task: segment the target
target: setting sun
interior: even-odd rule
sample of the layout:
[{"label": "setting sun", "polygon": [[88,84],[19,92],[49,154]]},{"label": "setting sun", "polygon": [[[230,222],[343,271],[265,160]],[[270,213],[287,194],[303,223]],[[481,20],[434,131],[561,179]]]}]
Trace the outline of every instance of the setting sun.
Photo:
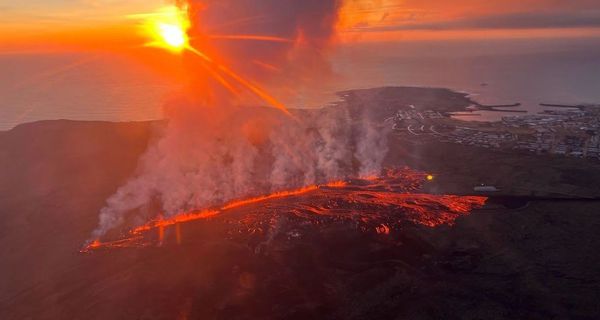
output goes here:
[{"label": "setting sun", "polygon": [[138,19],[142,21],[142,29],[143,36],[151,39],[145,44],[148,46],[166,49],[174,52],[179,53],[188,47],[189,43],[187,32],[190,26],[189,20],[186,7],[169,6],[158,10],[156,13],[140,14],[128,16],[133,19]]},{"label": "setting sun", "polygon": [[165,24],[161,24],[157,27],[159,28],[159,33],[163,40],[166,45],[174,49],[179,50],[183,49],[187,43],[187,36],[184,30],[178,25]]}]

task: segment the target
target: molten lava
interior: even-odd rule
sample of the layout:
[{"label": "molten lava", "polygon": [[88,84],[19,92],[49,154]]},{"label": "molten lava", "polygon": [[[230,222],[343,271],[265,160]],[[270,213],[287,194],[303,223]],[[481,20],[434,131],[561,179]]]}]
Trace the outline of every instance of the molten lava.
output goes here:
[{"label": "molten lava", "polygon": [[[246,205],[260,202],[272,199],[279,198],[288,197],[302,194],[316,190],[320,187],[312,184],[312,186],[305,187],[297,190],[277,192],[269,195],[263,196],[242,200],[235,201],[221,208],[221,210],[226,210],[239,207]],[[334,182],[324,185],[330,187],[342,187],[346,185],[344,182],[340,181],[341,182]]]},{"label": "molten lava", "polygon": [[[434,227],[444,224],[452,225],[458,217],[468,214],[474,209],[484,205],[488,198],[476,196],[437,195],[418,193],[424,181],[428,180],[426,174],[405,170],[388,171],[381,177],[372,177],[368,180],[360,179],[353,182],[338,181],[318,186],[314,185],[298,189],[278,192],[272,194],[233,201],[217,209],[209,209],[181,214],[166,218],[160,217],[129,231],[127,236],[121,240],[103,242],[96,240],[88,244],[81,252],[86,252],[104,248],[114,248],[148,246],[154,244],[161,245],[167,241],[165,235],[167,228],[175,225],[175,243],[182,244],[181,224],[220,217],[224,215],[236,222],[236,234],[266,235],[269,231],[277,228],[275,221],[281,217],[298,222],[303,226],[310,225],[315,227],[346,221],[355,223],[361,231],[387,235],[400,228],[402,224],[407,222],[430,227]],[[153,229],[157,233],[150,233]]]}]

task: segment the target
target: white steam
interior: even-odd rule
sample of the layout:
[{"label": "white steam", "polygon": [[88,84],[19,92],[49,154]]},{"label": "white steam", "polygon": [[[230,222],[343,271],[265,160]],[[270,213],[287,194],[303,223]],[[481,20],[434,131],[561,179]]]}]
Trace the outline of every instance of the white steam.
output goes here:
[{"label": "white steam", "polygon": [[231,200],[278,190],[293,188],[361,175],[365,176],[378,174],[387,151],[387,129],[378,127],[367,120],[354,117],[343,107],[332,107],[319,110],[298,112],[295,117],[289,117],[273,109],[265,108],[209,107],[180,102],[175,107],[163,137],[151,146],[142,157],[136,174],[109,199],[100,214],[100,224],[93,234],[93,238],[99,238],[131,217],[147,212],[155,217],[158,213],[169,216],[192,210],[196,210],[219,205]]}]

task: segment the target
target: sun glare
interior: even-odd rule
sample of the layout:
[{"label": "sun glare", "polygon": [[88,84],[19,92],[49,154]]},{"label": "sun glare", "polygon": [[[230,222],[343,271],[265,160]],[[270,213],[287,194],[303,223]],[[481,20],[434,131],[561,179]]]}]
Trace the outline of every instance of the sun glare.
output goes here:
[{"label": "sun glare", "polygon": [[[259,86],[236,72],[226,65],[217,62],[200,48],[193,47],[190,43],[188,32],[191,26],[187,7],[170,6],[164,7],[153,13],[130,15],[127,17],[140,21],[144,37],[150,40],[144,44],[147,46],[164,49],[177,54],[180,54],[186,51],[194,54],[203,61],[203,66],[215,79],[232,92],[236,91],[234,87],[236,84],[246,89],[259,98],[288,115],[290,114],[285,105],[280,102]],[[256,41],[280,42],[283,43],[292,42],[292,40],[268,35],[255,35],[249,34],[237,35],[210,35],[210,38],[221,40]],[[237,83],[232,85],[232,82]]]},{"label": "sun glare", "polygon": [[189,46],[189,41],[187,33],[190,26],[186,7],[181,8],[176,6],[169,6],[161,9],[154,13],[133,15],[129,18],[138,19],[142,21],[142,33],[151,40],[145,44],[151,47],[163,48],[179,54]]},{"label": "sun glare", "polygon": [[187,37],[184,30],[180,27],[182,26],[167,24],[159,24],[158,27],[160,36],[166,45],[177,50],[183,49],[187,43]]}]

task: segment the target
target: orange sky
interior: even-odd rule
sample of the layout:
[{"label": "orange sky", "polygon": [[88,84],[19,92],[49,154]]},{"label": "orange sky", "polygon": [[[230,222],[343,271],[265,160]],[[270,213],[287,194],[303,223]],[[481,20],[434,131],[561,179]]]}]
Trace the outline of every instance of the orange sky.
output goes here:
[{"label": "orange sky", "polygon": [[[345,41],[390,41],[424,39],[441,39],[523,37],[567,37],[600,36],[600,5],[597,0],[505,0],[501,1],[459,0],[345,0],[340,23],[341,38]],[[134,48],[142,45],[143,41],[136,33],[135,22],[126,17],[131,14],[151,12],[171,2],[166,0],[26,0],[19,2],[0,4],[0,51],[36,50],[51,50],[75,48],[105,49],[112,48]]]},{"label": "orange sky", "polygon": [[501,38],[546,37],[600,36],[600,3],[596,0],[510,0],[494,1],[472,0],[348,0],[342,16],[344,35],[347,39],[377,41],[411,39],[486,38],[497,37]]}]

